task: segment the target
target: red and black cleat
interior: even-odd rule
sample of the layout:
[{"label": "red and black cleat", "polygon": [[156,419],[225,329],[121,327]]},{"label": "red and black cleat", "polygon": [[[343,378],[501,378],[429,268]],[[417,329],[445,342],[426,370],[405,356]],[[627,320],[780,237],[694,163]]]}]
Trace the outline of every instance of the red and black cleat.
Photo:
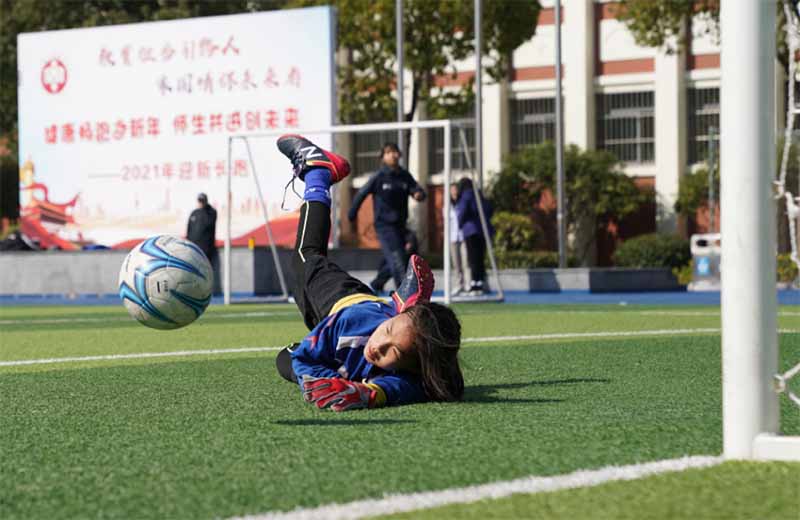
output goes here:
[{"label": "red and black cleat", "polygon": [[280,137],[277,141],[279,151],[291,160],[295,176],[303,180],[306,172],[314,168],[327,168],[330,172],[332,185],[345,178],[350,172],[350,166],[348,161],[339,155],[321,148],[302,136],[293,134],[287,134]]},{"label": "red and black cleat", "polygon": [[398,289],[391,295],[398,312],[402,312],[415,304],[430,301],[435,283],[433,273],[428,264],[421,256],[416,255],[412,255],[409,261],[406,273],[402,282]]}]

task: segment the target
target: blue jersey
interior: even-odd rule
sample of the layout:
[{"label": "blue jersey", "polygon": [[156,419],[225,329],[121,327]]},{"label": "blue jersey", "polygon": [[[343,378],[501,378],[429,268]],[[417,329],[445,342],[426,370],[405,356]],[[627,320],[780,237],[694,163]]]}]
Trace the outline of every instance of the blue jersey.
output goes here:
[{"label": "blue jersey", "polygon": [[316,326],[291,353],[293,370],[302,389],[303,375],[309,375],[315,377],[338,377],[357,382],[367,382],[377,384],[386,393],[386,405],[396,405],[423,402],[427,400],[419,376],[403,371],[386,371],[369,363],[364,357],[363,352],[369,338],[379,325],[397,314],[393,307],[383,302],[373,301],[363,301],[344,308],[324,318]]}]

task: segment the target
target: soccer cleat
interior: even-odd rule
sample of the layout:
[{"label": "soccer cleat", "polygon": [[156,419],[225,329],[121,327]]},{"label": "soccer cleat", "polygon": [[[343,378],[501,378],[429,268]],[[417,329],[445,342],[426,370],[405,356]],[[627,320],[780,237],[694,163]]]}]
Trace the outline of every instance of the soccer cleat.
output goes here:
[{"label": "soccer cleat", "polygon": [[486,290],[482,281],[475,281],[471,283],[471,287],[468,293],[467,292],[468,296],[482,296],[486,294]]},{"label": "soccer cleat", "polygon": [[295,177],[303,181],[307,171],[314,168],[327,168],[330,172],[332,185],[345,178],[350,172],[349,162],[344,158],[332,152],[323,149],[314,144],[303,136],[292,134],[287,134],[280,137],[277,142],[277,147],[292,163]]},{"label": "soccer cleat", "polygon": [[406,273],[401,284],[392,295],[395,306],[398,312],[402,312],[408,308],[418,303],[430,301],[434,286],[434,278],[433,273],[428,264],[421,256],[416,255],[412,255],[409,261]]}]

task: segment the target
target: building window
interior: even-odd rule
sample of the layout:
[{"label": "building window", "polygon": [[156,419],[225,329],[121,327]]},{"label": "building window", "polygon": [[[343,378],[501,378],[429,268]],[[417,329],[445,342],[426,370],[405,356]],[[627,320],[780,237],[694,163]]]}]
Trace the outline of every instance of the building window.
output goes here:
[{"label": "building window", "polygon": [[397,142],[398,138],[398,131],[378,131],[376,132],[365,132],[352,134],[353,138],[353,152],[352,161],[353,175],[356,176],[372,174],[380,168],[382,163],[382,149],[384,144],[388,142]]},{"label": "building window", "polygon": [[[474,119],[453,119],[454,125],[451,129],[451,170],[470,170],[474,168],[476,160],[476,136]],[[428,147],[430,170],[432,174],[444,172],[444,128],[430,129],[430,138]],[[466,147],[469,158],[465,155],[463,142],[466,142]]]},{"label": "building window", "polygon": [[614,154],[619,160],[634,163],[646,163],[653,162],[655,158],[654,140],[654,92],[641,92],[597,95],[597,145],[598,149],[604,149]]},{"label": "building window", "polygon": [[537,144],[547,141],[555,141],[555,98],[539,98],[537,99],[511,99],[510,104],[511,134],[511,151],[516,152],[528,145]]},{"label": "building window", "polygon": [[[710,129],[714,127],[716,145],[719,145],[720,118],[719,103],[719,88],[697,88],[688,90],[688,163],[692,164],[704,161],[708,159],[710,135]],[[718,149],[715,153],[718,162],[719,156]]]}]

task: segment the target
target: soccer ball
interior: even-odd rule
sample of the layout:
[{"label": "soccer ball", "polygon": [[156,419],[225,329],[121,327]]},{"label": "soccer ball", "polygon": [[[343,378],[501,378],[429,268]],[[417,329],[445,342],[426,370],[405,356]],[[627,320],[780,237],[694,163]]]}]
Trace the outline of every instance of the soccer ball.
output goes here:
[{"label": "soccer ball", "polygon": [[157,329],[175,329],[190,324],[202,314],[210,303],[213,281],[213,272],[210,263],[204,253],[192,242],[174,236],[162,235],[149,238],[138,245],[128,254],[122,265],[119,276],[119,294],[130,315],[144,325]]}]

